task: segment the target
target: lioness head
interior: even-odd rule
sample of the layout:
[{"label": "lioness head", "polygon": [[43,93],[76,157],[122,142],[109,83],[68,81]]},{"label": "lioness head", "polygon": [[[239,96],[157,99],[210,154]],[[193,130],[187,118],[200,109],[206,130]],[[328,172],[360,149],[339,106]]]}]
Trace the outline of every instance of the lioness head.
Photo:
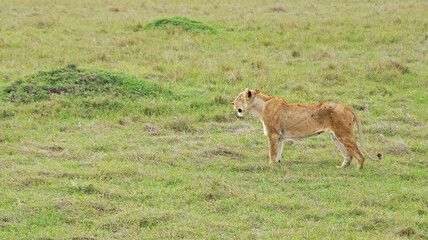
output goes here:
[{"label": "lioness head", "polygon": [[260,91],[256,89],[249,90],[251,89],[246,88],[245,90],[238,95],[239,96],[235,98],[232,103],[234,106],[234,107],[238,112],[238,116],[242,117],[244,114],[244,112],[248,111],[252,108],[254,95],[258,93]]}]

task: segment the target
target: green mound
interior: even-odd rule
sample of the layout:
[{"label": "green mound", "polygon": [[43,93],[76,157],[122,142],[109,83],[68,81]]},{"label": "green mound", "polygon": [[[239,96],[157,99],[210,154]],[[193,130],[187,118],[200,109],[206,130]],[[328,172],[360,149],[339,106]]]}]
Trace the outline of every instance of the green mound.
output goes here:
[{"label": "green mound", "polygon": [[18,103],[26,103],[46,100],[50,100],[54,95],[64,95],[72,97],[81,97],[104,96],[109,95],[114,97],[127,98],[134,98],[160,94],[169,92],[164,90],[153,83],[139,80],[134,77],[120,73],[104,71],[105,70],[84,69],[78,68],[75,64],[71,64],[66,67],[47,71],[43,71],[27,76],[20,80],[16,81],[1,89],[0,93],[3,100]]},{"label": "green mound", "polygon": [[193,20],[183,17],[172,17],[170,18],[163,18],[159,19],[147,24],[147,25],[142,28],[146,30],[155,29],[166,29],[168,25],[169,26],[180,28],[185,31],[192,32],[204,32],[217,33],[217,30],[214,28],[199,21]]}]

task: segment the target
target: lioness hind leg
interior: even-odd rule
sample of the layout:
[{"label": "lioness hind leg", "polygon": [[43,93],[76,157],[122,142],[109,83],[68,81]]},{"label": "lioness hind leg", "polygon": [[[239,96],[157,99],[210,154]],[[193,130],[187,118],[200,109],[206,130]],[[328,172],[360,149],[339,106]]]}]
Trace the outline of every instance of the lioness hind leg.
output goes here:
[{"label": "lioness hind leg", "polygon": [[348,153],[352,156],[356,158],[357,162],[358,169],[360,170],[363,168],[364,164],[365,157],[361,152],[358,147],[356,142],[354,138],[350,139],[342,140],[339,138],[339,140],[345,147]]},{"label": "lioness hind leg", "polygon": [[355,144],[355,145],[351,147],[349,147],[348,151],[352,153],[351,154],[357,159],[358,166],[359,171],[360,170],[362,169],[364,165],[365,157],[361,152],[358,147],[356,143]]},{"label": "lioness hind leg", "polygon": [[350,154],[342,143],[338,141],[338,140],[332,133],[332,139],[335,144],[341,153],[344,159],[342,164],[341,166],[337,166],[337,168],[341,168],[349,166],[352,160],[352,155]]}]

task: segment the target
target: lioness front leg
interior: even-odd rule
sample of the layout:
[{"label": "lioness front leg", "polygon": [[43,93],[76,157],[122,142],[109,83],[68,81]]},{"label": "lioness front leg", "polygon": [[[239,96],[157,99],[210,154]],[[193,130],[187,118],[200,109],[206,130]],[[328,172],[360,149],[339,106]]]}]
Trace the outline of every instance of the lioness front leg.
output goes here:
[{"label": "lioness front leg", "polygon": [[278,156],[279,144],[279,140],[280,140],[279,136],[278,136],[274,134],[268,136],[269,146],[269,160],[270,164],[274,163],[274,161],[276,161]]},{"label": "lioness front leg", "polygon": [[281,156],[283,148],[284,143],[284,139],[280,139],[279,142],[279,144],[277,154],[276,162],[279,163],[280,163],[281,159]]}]

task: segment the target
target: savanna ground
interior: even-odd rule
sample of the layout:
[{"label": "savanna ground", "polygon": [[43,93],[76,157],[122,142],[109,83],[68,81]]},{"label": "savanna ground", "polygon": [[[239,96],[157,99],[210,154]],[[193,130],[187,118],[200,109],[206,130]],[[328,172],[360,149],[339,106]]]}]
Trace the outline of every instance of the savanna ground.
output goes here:
[{"label": "savanna ground", "polygon": [[[428,5],[426,1],[238,1],[100,1],[79,1],[7,0],[0,3],[0,239],[133,239],[137,238],[260,239],[320,238],[337,239],[427,239],[428,231],[427,113],[428,99]],[[259,121],[249,115],[239,120],[229,102],[246,87],[257,88],[269,94],[283,97],[289,102],[339,102],[355,107],[363,123],[365,144],[369,153],[383,152],[385,158],[379,164],[368,159],[362,172],[356,171],[355,160],[348,169],[336,169],[343,159],[327,134],[314,138],[285,143],[281,164],[269,165],[267,141]],[[162,28],[147,27],[148,23],[160,18],[182,16],[211,26],[200,30],[171,25]],[[74,76],[71,86],[66,84],[67,76]]]}]

